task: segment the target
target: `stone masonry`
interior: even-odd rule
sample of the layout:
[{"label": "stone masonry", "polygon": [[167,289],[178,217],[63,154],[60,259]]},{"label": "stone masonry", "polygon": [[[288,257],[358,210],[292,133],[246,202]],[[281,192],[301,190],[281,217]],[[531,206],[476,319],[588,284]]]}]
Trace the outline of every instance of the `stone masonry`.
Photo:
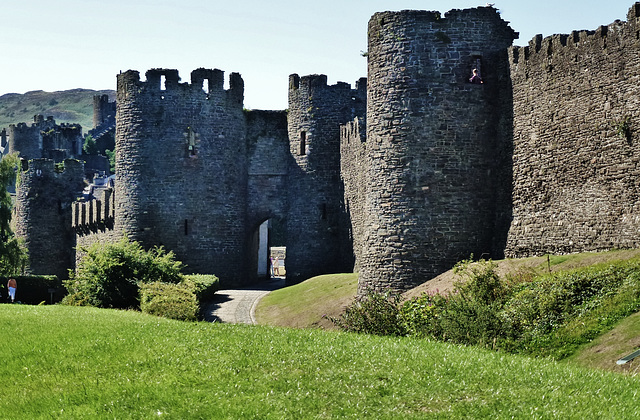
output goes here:
[{"label": "stone masonry", "polygon": [[[376,13],[368,23],[368,77],[354,84],[328,85],[326,75],[290,76],[288,111],[243,111],[243,81],[239,74],[231,73],[227,90],[221,70],[196,69],[185,84],[174,69],[149,69],[143,82],[136,70],[118,74],[116,126],[116,186],[93,203],[75,204],[71,215],[78,245],[115,240],[124,234],[148,247],[161,245],[174,252],[194,272],[217,274],[226,288],[256,282],[257,228],[269,219],[275,245],[287,247],[287,280],[298,281],[320,273],[358,270],[360,294],[370,288],[403,290],[429,280],[468,256],[491,258],[638,247],[640,228],[640,155],[637,149],[640,118],[640,3],[633,4],[625,20],[593,30],[533,39],[526,47],[511,47],[517,35],[491,6],[451,11],[442,16],[438,12],[410,11]],[[26,226],[43,224],[51,215],[35,219],[38,167],[53,180],[57,178],[44,161],[29,166],[18,196],[19,217]],[[58,209],[64,214],[73,197],[60,196]],[[473,68],[479,71],[483,84],[470,83]],[[43,264],[31,268],[44,274],[55,270]],[[64,191],[72,191],[70,177]]]}]

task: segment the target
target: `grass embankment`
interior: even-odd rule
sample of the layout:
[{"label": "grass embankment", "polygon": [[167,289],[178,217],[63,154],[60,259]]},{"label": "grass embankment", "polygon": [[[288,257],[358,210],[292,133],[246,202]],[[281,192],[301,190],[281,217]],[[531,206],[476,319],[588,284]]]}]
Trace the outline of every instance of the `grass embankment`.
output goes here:
[{"label": "grass embankment", "polygon": [[[568,362],[620,372],[637,372],[640,368],[640,359],[621,366],[615,364],[616,360],[640,347],[640,325],[632,321],[639,318],[636,314],[613,327],[615,322],[625,316],[625,307],[633,304],[634,296],[608,295],[585,304],[589,307],[594,304],[600,305],[600,309],[586,313],[559,329],[557,334],[551,334],[539,343],[552,350],[557,347],[561,350],[566,347],[572,356],[566,359]],[[270,315],[257,318],[261,324],[301,327],[326,327],[331,325],[326,319],[320,322],[322,315],[326,314],[335,318],[354,297],[356,290],[356,278],[351,278],[340,288],[340,276],[319,276],[292,287],[279,290],[266,297],[258,306],[258,314]],[[599,277],[597,266],[616,264],[621,261],[636,261],[640,255],[640,250],[621,250],[599,253],[589,253],[495,261],[501,274],[530,279],[552,273],[559,276],[581,267],[591,267],[583,273],[588,277],[591,270]],[[451,291],[457,278],[452,272],[448,272],[405,294],[406,298],[415,297],[426,291]],[[575,351],[580,343],[598,335],[605,334]],[[327,289],[332,290],[334,294],[327,298]]]},{"label": "grass embankment", "polygon": [[295,418],[564,418],[637,418],[640,413],[636,398],[640,385],[638,378],[556,364],[552,362],[421,340],[328,332],[315,329],[288,329],[254,326],[180,322],[153,317],[135,312],[59,306],[0,305],[0,350],[4,357],[0,369],[0,387],[7,394],[0,401],[0,415],[12,418]]},{"label": "grass embankment", "polygon": [[271,292],[260,301],[256,310],[256,318],[259,324],[285,327],[308,328],[318,327],[326,329],[335,329],[334,324],[326,317],[338,317],[353,300],[357,290],[357,274],[332,274],[315,277],[298,284]]}]

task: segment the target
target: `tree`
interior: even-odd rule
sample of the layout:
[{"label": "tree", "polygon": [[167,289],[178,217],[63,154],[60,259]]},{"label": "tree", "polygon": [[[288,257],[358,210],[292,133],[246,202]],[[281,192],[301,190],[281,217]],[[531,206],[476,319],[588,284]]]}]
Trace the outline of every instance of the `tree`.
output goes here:
[{"label": "tree", "polygon": [[86,135],[84,139],[83,151],[85,155],[97,155],[99,152],[96,141],[95,141],[91,135]]},{"label": "tree", "polygon": [[15,182],[16,171],[18,167],[19,163],[17,155],[4,155],[0,161],[0,275],[14,275],[20,272],[27,260],[27,256],[25,248],[21,244],[18,238],[15,237],[11,229],[10,225],[12,214],[12,202],[11,197],[7,189],[8,186]]}]

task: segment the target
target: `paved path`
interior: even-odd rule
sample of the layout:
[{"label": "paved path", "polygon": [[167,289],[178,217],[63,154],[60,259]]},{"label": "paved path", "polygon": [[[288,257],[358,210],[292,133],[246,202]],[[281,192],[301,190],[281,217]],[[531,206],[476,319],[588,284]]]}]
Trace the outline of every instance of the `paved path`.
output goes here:
[{"label": "paved path", "polygon": [[260,299],[273,290],[284,287],[284,279],[274,279],[274,280],[249,287],[240,289],[230,289],[220,290],[215,294],[215,298],[207,307],[205,311],[205,319],[212,322],[233,323],[256,324],[255,317],[255,309]]}]

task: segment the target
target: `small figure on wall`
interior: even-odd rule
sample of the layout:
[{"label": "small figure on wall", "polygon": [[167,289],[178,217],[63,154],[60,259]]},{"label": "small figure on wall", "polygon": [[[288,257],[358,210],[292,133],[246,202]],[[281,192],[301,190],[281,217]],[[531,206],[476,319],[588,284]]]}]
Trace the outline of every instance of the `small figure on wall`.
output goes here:
[{"label": "small figure on wall", "polygon": [[482,78],[481,77],[477,69],[475,67],[472,71],[472,76],[469,80],[470,83],[475,84],[483,84]]}]

